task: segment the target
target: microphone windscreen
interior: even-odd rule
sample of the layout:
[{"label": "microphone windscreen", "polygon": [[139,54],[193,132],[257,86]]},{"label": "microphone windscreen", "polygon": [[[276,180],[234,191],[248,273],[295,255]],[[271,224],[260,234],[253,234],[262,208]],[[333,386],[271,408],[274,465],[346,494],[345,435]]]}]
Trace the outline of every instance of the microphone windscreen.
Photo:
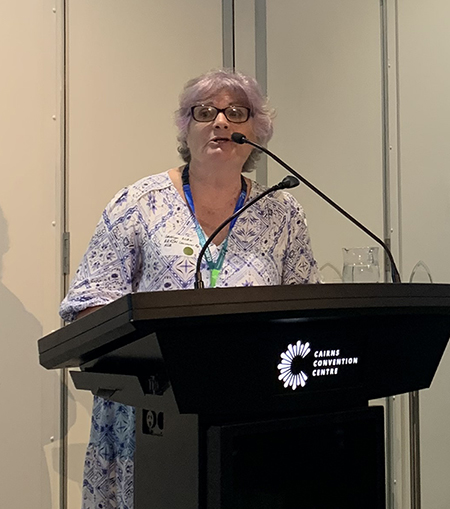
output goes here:
[{"label": "microphone windscreen", "polygon": [[282,188],[286,189],[295,187],[299,185],[300,184],[299,180],[296,177],[292,176],[287,176],[283,179],[282,184]]},{"label": "microphone windscreen", "polygon": [[236,132],[231,135],[231,140],[239,144],[244,144],[246,140],[246,137],[241,133]]}]

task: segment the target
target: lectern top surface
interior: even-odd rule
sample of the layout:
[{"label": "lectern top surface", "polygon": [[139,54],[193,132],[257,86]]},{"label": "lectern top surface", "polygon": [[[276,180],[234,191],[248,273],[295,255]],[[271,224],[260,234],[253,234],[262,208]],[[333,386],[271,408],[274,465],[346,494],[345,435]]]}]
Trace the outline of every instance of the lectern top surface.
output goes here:
[{"label": "lectern top surface", "polygon": [[[336,284],[227,288],[140,293],[129,294],[93,313],[39,340],[40,361],[43,366],[51,368],[80,365],[73,357],[74,353],[82,345],[102,336],[119,337],[134,332],[137,324],[145,322],[147,334],[162,327],[172,327],[186,323],[222,323],[231,319],[238,320],[310,319],[337,318],[353,315],[386,314],[429,314],[450,315],[450,284],[376,284]],[[56,354],[59,362],[50,361]]]}]

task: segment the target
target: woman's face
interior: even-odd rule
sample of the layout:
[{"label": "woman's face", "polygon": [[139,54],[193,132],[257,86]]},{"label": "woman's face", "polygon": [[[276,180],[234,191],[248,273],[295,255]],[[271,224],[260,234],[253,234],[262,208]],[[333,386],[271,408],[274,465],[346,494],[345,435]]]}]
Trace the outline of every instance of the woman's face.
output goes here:
[{"label": "woman's face", "polygon": [[[246,144],[242,145],[233,142],[230,138],[235,131],[243,134],[252,141],[256,141],[253,129],[253,118],[250,114],[248,121],[241,123],[235,123],[228,120],[223,112],[220,112],[214,120],[207,122],[198,122],[192,118],[188,130],[187,142],[191,155],[191,164],[214,163],[232,163],[242,167],[252,151],[252,147]],[[246,101],[231,92],[223,91],[211,98],[199,103],[206,105],[215,107],[219,109],[224,109],[230,106],[247,106]]]}]

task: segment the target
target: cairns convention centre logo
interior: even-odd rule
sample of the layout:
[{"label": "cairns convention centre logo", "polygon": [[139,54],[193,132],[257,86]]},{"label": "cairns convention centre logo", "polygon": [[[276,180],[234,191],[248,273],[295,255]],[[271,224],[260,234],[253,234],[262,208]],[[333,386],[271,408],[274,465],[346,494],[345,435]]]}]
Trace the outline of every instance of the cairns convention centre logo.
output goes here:
[{"label": "cairns convention centre logo", "polygon": [[286,351],[281,354],[281,361],[277,366],[279,370],[280,374],[278,378],[283,382],[285,388],[291,387],[293,391],[299,386],[304,387],[308,378],[305,372],[301,370],[302,361],[311,351],[309,343],[302,344],[301,341],[297,341],[295,345],[289,344]]},{"label": "cairns convention centre logo", "polygon": [[328,377],[338,375],[342,370],[346,370],[359,364],[359,357],[344,357],[339,349],[325,349],[315,350],[312,354],[312,358],[305,361],[305,359],[311,352],[311,346],[309,342],[302,343],[299,339],[295,344],[289,344],[286,350],[281,353],[281,357],[277,367],[279,371],[278,379],[283,383],[285,388],[290,388],[293,390],[305,386],[311,373],[312,377]]}]

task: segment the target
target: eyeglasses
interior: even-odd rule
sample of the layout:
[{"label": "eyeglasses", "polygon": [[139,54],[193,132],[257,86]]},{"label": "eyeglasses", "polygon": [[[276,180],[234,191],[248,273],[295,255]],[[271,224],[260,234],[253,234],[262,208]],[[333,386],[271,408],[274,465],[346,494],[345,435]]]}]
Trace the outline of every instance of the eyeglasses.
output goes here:
[{"label": "eyeglasses", "polygon": [[241,106],[230,106],[224,109],[219,109],[213,106],[207,105],[198,105],[192,107],[191,110],[192,117],[198,122],[209,122],[215,120],[219,113],[223,113],[228,121],[235,123],[245,123],[249,118],[251,109]]}]

